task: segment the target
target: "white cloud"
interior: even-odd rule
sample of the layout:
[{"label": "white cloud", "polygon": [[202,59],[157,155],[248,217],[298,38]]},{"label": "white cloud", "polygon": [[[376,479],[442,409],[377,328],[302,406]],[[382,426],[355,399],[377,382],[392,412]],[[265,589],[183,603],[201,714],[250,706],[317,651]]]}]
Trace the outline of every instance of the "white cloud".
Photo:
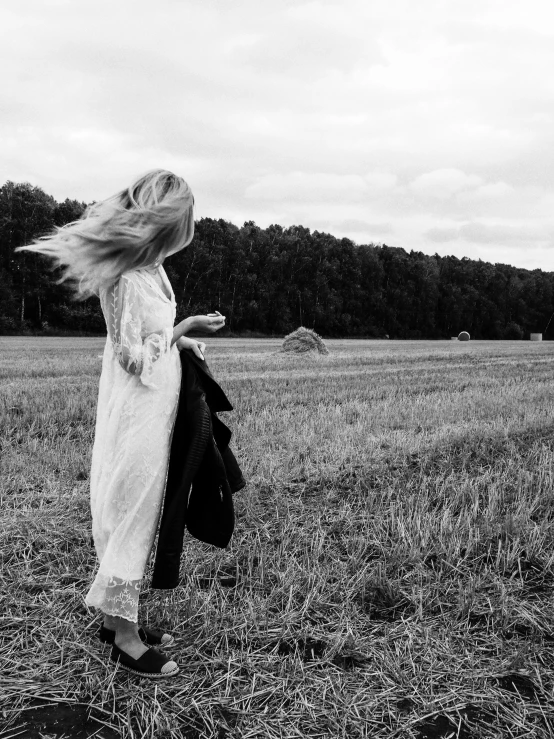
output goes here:
[{"label": "white cloud", "polygon": [[383,222],[369,222],[354,218],[352,218],[334,222],[318,222],[317,230],[330,232],[340,237],[346,236],[357,239],[359,243],[374,242],[380,241],[381,236],[394,233],[394,228],[391,223]]},{"label": "white cloud", "polygon": [[398,181],[397,175],[384,172],[370,172],[365,174],[363,178],[369,190],[375,193],[380,193],[392,190],[396,185]]},{"label": "white cloud", "polygon": [[475,221],[465,223],[457,227],[433,228],[428,230],[425,235],[432,241],[440,243],[458,239],[477,244],[494,244],[506,247],[516,246],[517,247],[526,246],[530,244],[547,246],[552,240],[552,234],[544,230],[524,225],[499,223],[486,223]]},{"label": "white cloud", "polygon": [[471,222],[460,226],[459,232],[460,238],[473,243],[496,244],[507,246],[516,246],[525,248],[530,242],[537,243],[548,242],[548,235],[539,229],[524,225],[498,224],[491,224],[476,222]]},{"label": "white cloud", "polygon": [[410,184],[410,188],[416,195],[426,197],[437,198],[442,200],[449,199],[454,195],[461,191],[470,189],[481,185],[482,181],[481,177],[474,175],[468,175],[459,169],[451,168],[444,168],[425,173],[414,179]]},{"label": "white cloud", "polygon": [[260,222],[301,223],[362,241],[375,240],[385,233],[397,245],[429,252],[452,249],[458,254],[519,264],[554,269],[554,77],[544,72],[554,66],[554,32],[551,3],[543,0],[468,0],[454,4],[433,0],[390,0],[386,3],[368,3],[364,0],[237,0],[233,3],[161,0],[154,4],[139,0],[98,0],[93,4],[66,1],[9,0],[0,6],[0,179],[29,180],[60,198],[99,199],[151,166],[167,166],[190,178],[200,215]]},{"label": "white cloud", "polygon": [[298,201],[307,202],[316,204],[320,202],[350,203],[358,201],[369,201],[372,196],[391,191],[394,187],[397,181],[396,175],[378,172],[368,173],[363,176],[353,175],[343,175],[328,173],[291,172],[284,174],[268,174],[261,177],[254,183],[248,186],[245,191],[245,197],[249,199],[274,200],[286,201],[291,205]]},{"label": "white cloud", "polygon": [[433,242],[441,243],[453,241],[459,238],[460,231],[458,227],[451,228],[445,227],[444,228],[438,227],[432,227],[423,235],[428,239]]},{"label": "white cloud", "polygon": [[267,200],[306,201],[315,203],[325,201],[358,201],[364,199],[368,193],[368,187],[363,178],[355,175],[336,175],[324,173],[314,173],[295,172],[288,174],[271,174],[263,176],[255,183],[246,188],[245,194],[247,198]]}]

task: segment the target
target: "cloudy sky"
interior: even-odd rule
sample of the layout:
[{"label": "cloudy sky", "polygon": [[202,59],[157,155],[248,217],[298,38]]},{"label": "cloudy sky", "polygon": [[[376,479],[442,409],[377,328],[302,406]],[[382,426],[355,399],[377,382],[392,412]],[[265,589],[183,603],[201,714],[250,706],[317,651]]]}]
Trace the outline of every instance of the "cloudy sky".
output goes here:
[{"label": "cloudy sky", "polygon": [[67,197],[88,201],[103,199],[151,167],[167,167],[184,176],[194,190],[198,217],[224,218],[240,225],[250,219],[262,226],[299,224],[364,243],[383,243],[423,251],[554,271],[554,9],[548,0],[312,0],[3,0],[0,6],[0,184],[8,179],[35,183],[61,201]]}]

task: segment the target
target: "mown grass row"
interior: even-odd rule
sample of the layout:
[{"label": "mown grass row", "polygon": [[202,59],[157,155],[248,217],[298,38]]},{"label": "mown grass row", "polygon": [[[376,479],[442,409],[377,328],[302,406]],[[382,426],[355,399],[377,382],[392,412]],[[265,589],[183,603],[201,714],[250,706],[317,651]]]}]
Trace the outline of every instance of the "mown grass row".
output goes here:
[{"label": "mown grass row", "polygon": [[548,737],[554,735],[554,505],[552,493],[554,418],[552,347],[521,342],[490,344],[330,342],[331,355],[316,359],[277,356],[275,342],[212,342],[208,360],[236,407],[226,419],[235,430],[233,444],[250,485],[235,497],[237,524],[231,545],[223,552],[187,538],[182,587],[172,592],[145,590],[141,611],[145,621],[169,628],[178,639],[172,653],[182,667],[178,680],[157,685],[128,678],[113,670],[94,635],[98,619],[82,602],[94,565],[88,506],[88,471],[102,341],[51,340],[39,347],[3,339],[2,379],[1,592],[0,736],[47,736],[200,737]]}]

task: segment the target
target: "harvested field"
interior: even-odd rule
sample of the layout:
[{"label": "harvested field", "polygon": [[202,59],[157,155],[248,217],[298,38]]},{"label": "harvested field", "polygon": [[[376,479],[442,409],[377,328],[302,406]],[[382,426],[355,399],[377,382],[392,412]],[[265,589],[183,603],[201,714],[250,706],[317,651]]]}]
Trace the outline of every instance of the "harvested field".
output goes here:
[{"label": "harvested field", "polygon": [[0,738],[112,739],[344,737],[416,739],[554,737],[554,344],[547,342],[463,342],[326,341],[330,354],[316,358],[279,354],[280,340],[208,340],[207,361],[236,408],[222,417],[234,430],[233,447],[250,484],[235,496],[236,530],[228,550],[221,551],[187,537],[179,590],[143,592],[143,621],[170,629],[177,643],[169,652],[182,668],[176,680],[153,684],[114,670],[95,635],[99,619],[83,602],[94,565],[88,502],[88,476],[103,339],[0,338],[0,554],[2,585],[0,593]]}]

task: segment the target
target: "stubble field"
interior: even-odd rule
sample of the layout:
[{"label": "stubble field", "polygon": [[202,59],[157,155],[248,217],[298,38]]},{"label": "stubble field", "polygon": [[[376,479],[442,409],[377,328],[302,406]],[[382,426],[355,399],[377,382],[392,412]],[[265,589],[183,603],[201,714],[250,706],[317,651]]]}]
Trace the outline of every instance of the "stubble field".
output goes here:
[{"label": "stubble field", "polygon": [[95,636],[99,618],[83,602],[96,561],[90,538],[88,479],[103,339],[1,338],[0,343],[0,568],[0,738],[75,739],[94,736],[105,739],[337,737],[403,738],[554,737],[554,540],[553,457],[554,428],[554,344],[522,342],[425,342],[329,341],[330,356],[312,358],[277,355],[279,341],[209,339],[206,359],[236,409],[222,418],[234,431],[232,445],[249,485],[235,496],[236,530],[228,550],[218,550],[187,537],[180,586],[176,591],[143,591],[142,621],[164,627],[177,637],[170,652],[182,668],[176,679],[155,684],[116,671]]}]

